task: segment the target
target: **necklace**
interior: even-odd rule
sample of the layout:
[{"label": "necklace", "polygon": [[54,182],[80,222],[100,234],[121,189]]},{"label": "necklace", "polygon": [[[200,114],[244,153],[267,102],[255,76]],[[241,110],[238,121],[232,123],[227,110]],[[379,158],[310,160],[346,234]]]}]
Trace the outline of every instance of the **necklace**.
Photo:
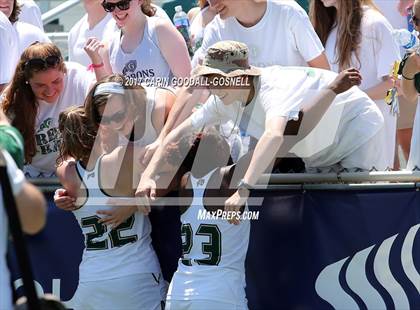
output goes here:
[{"label": "necklace", "polygon": [[[245,107],[241,102],[238,106],[237,112],[235,118],[235,120],[229,134],[227,136],[225,133],[225,129],[224,131],[223,124],[219,126],[219,131],[222,137],[228,140],[235,132],[236,135],[239,131],[237,127],[238,127],[240,119],[240,113],[242,117],[242,115],[245,108]],[[217,106],[216,103],[216,97],[217,96],[213,95],[213,98],[215,106]]]}]

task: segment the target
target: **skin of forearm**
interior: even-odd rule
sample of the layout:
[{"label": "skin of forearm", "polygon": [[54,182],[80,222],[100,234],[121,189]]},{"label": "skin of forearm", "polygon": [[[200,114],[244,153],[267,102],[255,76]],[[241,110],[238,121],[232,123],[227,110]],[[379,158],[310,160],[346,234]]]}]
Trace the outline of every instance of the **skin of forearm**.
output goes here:
[{"label": "skin of forearm", "polygon": [[410,101],[415,101],[416,97],[417,99],[418,94],[414,84],[414,80],[407,80],[404,78],[402,78],[401,83],[401,88],[403,92],[403,95]]},{"label": "skin of forearm", "polygon": [[[149,178],[153,179],[158,173],[162,172],[160,167],[168,167],[161,162],[164,157],[164,153],[167,148],[170,144],[179,140],[182,135],[186,132],[193,130],[190,122],[188,119],[188,123],[182,124],[180,130],[176,130],[169,133],[160,145],[152,157],[150,162],[144,172],[142,178]],[[173,169],[175,173],[177,168],[177,167]],[[169,171],[164,171],[167,172]]]},{"label": "skin of forearm", "polygon": [[33,185],[29,183],[25,183],[22,190],[16,198],[20,220],[21,220],[23,230],[29,234],[35,234],[44,227],[46,220],[46,204],[45,200],[43,196]]},{"label": "skin of forearm", "polygon": [[194,107],[199,101],[202,95],[202,91],[198,90],[190,93],[187,87],[182,87],[177,94],[177,98],[168,116],[168,118],[160,134],[158,139],[163,142],[164,138],[174,129],[178,126],[189,117],[192,113]]},{"label": "skin of forearm", "polygon": [[387,91],[388,90],[392,88],[392,82],[390,79],[386,79],[375,86],[365,90],[363,91],[373,100],[381,100],[385,99]]},{"label": "skin of forearm", "polygon": [[106,66],[102,66],[102,67],[94,69],[97,82],[98,81],[102,80],[102,79],[111,74],[113,73],[108,71],[105,67]]},{"label": "skin of forearm", "polygon": [[[303,117],[299,131],[298,135],[294,137],[296,141],[295,143],[307,136],[315,127],[319,122],[332,103],[336,97],[336,93],[327,87],[326,89],[321,89],[318,95],[313,98],[310,102],[306,103],[302,106]],[[292,141],[293,137],[290,139],[286,139]],[[294,145],[290,145],[290,149],[291,147]]]},{"label": "skin of forearm", "polygon": [[279,134],[272,133],[269,131],[263,134],[256,146],[255,150],[248,168],[246,172],[243,180],[249,184],[256,184],[259,178],[274,160],[279,149],[283,141],[283,136]]}]

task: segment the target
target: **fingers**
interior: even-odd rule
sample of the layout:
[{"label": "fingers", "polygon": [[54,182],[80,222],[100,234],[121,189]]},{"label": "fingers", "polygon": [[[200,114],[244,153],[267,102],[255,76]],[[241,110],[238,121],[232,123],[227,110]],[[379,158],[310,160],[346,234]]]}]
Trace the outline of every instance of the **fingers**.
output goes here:
[{"label": "fingers", "polygon": [[150,198],[153,202],[156,198],[156,185],[153,180],[150,182],[145,182],[148,184],[143,186],[140,185],[137,190],[135,194],[136,197],[143,197]]},{"label": "fingers", "polygon": [[96,213],[100,215],[104,215],[111,216],[114,214],[114,210],[98,210]]},{"label": "fingers", "polygon": [[225,204],[225,208],[224,208],[227,213],[228,217],[228,222],[231,224],[238,225],[240,224],[240,220],[238,219],[236,215],[237,215],[240,208],[237,206],[231,204],[235,202],[233,202],[229,199],[228,199]]},{"label": "fingers", "polygon": [[54,200],[55,203],[58,208],[67,211],[71,211],[76,209],[76,207],[74,203],[75,201],[72,197],[66,196]]},{"label": "fingers", "polygon": [[156,189],[155,187],[151,187],[150,190],[150,199],[153,201],[157,200],[156,199]]},{"label": "fingers", "polygon": [[53,199],[54,199],[54,202],[58,208],[67,211],[71,211],[76,209],[75,203],[76,199],[70,196],[68,196],[68,192],[64,189],[60,188],[55,191]]}]

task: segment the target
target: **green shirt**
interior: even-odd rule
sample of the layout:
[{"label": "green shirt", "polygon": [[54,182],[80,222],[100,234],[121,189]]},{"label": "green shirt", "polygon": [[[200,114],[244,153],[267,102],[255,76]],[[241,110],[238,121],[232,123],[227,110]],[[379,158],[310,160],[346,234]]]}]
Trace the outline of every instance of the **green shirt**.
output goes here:
[{"label": "green shirt", "polygon": [[16,162],[17,166],[21,169],[23,168],[24,158],[24,147],[23,138],[19,131],[15,128],[11,126],[7,125],[0,125],[0,147],[8,152]]}]

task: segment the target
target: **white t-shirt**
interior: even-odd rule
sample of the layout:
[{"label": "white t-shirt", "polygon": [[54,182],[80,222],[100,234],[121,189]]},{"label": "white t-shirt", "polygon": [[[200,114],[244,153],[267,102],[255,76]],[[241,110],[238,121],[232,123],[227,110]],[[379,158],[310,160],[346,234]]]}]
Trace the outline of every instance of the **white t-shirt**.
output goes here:
[{"label": "white t-shirt", "polygon": [[[6,261],[6,256],[8,236],[8,225],[7,216],[3,202],[3,195],[0,187],[0,275],[0,309],[5,310],[9,310],[13,309],[12,304],[12,293],[10,283],[10,276]],[[7,170],[12,190],[14,195],[18,195],[22,188],[25,179],[22,171],[18,169],[13,159],[9,154],[9,153],[3,150],[2,152],[5,158],[7,165]]]},{"label": "white t-shirt", "polygon": [[15,66],[18,60],[18,36],[16,31],[13,26],[5,15],[0,11],[0,74],[0,84],[8,84],[14,74]]},{"label": "white t-shirt", "polygon": [[24,22],[18,20],[18,21],[13,24],[18,34],[19,38],[19,57],[24,50],[36,41],[45,43],[49,43],[51,42],[47,35],[43,31],[31,24]]},{"label": "white t-shirt", "polygon": [[396,29],[400,29],[404,28],[406,29],[408,25],[407,21],[407,17],[403,16],[402,17],[397,9],[397,8],[399,0],[374,0],[375,6],[376,4],[378,8],[381,12],[386,18],[395,30]]},{"label": "white t-shirt", "polygon": [[261,69],[262,73],[260,78],[254,78],[255,94],[253,99],[245,108],[239,101],[226,106],[222,101],[215,96],[210,96],[206,103],[191,116],[191,123],[195,129],[200,129],[207,125],[221,124],[232,121],[249,135],[259,139],[264,132],[266,119],[277,117],[285,117],[288,119],[295,119],[298,117],[299,107],[302,102],[303,97],[298,90],[313,87],[319,82],[314,79],[309,79],[306,69],[292,71],[288,74],[289,78],[284,78],[284,70],[288,69],[278,66],[273,66]]},{"label": "white t-shirt", "polygon": [[115,31],[117,31],[117,27],[114,19],[113,19],[111,14],[107,14],[100,22],[93,27],[93,29],[89,29],[87,18],[87,14],[85,14],[80,21],[77,22],[71,29],[69,33],[68,40],[69,61],[75,62],[79,63],[84,66],[88,66],[92,62],[84,50],[84,46],[88,38],[95,37],[101,41],[108,41],[112,36]]},{"label": "white t-shirt", "polygon": [[268,0],[266,12],[263,17],[255,26],[249,27],[244,27],[233,16],[223,21],[218,15],[206,26],[202,46],[196,53],[193,60],[193,64],[197,64],[198,60],[204,58],[205,53],[209,47],[217,42],[224,40],[233,40],[245,43],[248,47],[250,51],[249,61],[252,66],[265,67],[274,65],[295,66],[307,65],[307,62],[319,56],[324,50],[322,45],[310,22],[307,14],[298,4],[293,1],[273,0]]},{"label": "white t-shirt", "polygon": [[[363,79],[360,88],[364,90],[369,88],[383,81],[381,77],[388,76],[395,61],[400,60],[399,50],[392,37],[392,27],[383,15],[375,10],[365,6],[364,11],[361,28],[362,37],[359,52],[360,65],[355,56],[352,57],[352,65],[359,69]],[[339,71],[335,48],[337,40],[337,28],[334,28],[330,34],[326,43],[325,50],[332,71],[338,72]]]},{"label": "white t-shirt", "polygon": [[42,101],[38,101],[39,105],[38,113],[35,126],[35,136],[37,153],[32,159],[32,163],[24,167],[25,174],[30,177],[49,177],[54,175],[55,171],[55,165],[58,154],[58,149],[61,142],[61,136],[58,127],[58,118],[60,113],[69,107],[83,105],[86,96],[93,82],[91,75],[86,75],[86,69],[78,63],[66,62],[67,73],[64,78],[64,88],[56,103],[53,104]]},{"label": "white t-shirt", "polygon": [[[240,102],[225,106],[220,100],[215,100],[211,96],[204,106],[191,115],[191,124],[196,129],[200,129],[205,125],[210,125],[227,122],[229,120],[235,121],[247,134],[259,139],[265,130],[265,120],[276,116],[280,116],[296,119],[302,104],[308,102],[335,79],[337,74],[333,72],[316,68],[271,66],[262,69],[260,81],[256,86],[256,91],[253,101],[243,109]],[[303,158],[307,167],[327,167],[338,163],[371,138],[383,127],[383,117],[374,102],[370,100],[364,92],[360,91],[356,86],[336,97],[331,106],[311,133],[293,147],[291,152]],[[364,158],[358,158],[361,162],[355,163],[356,167],[365,169]],[[241,114],[246,117],[241,119]]]},{"label": "white t-shirt", "polygon": [[[382,82],[382,78],[390,74],[392,66],[396,60],[400,60],[400,54],[398,46],[395,43],[392,36],[392,27],[383,15],[365,5],[361,28],[362,35],[359,53],[360,66],[354,54],[352,60],[352,65],[359,69],[363,79],[360,88],[364,90],[368,89]],[[384,147],[383,151],[384,155],[387,159],[387,165],[393,168],[394,161],[396,126],[396,117],[390,113],[390,107],[382,100],[375,100],[376,103],[382,112],[385,119],[385,128],[386,134],[383,136],[385,140],[383,145]],[[335,47],[337,39],[337,28],[334,28],[327,40],[325,50],[332,70],[338,72],[339,68],[336,59]]]},{"label": "white t-shirt", "polygon": [[18,3],[22,5],[21,7],[21,11],[19,15],[19,21],[25,22],[33,25],[37,27],[41,30],[44,31],[41,12],[40,9],[36,3],[32,0],[19,0]]},{"label": "white t-shirt", "polygon": [[[406,16],[401,16],[398,10],[397,11],[397,7],[399,0],[374,0],[375,3],[381,12],[386,18],[395,30],[396,29],[408,29],[408,21]],[[400,47],[400,53],[403,57],[406,51],[403,47]]]}]

